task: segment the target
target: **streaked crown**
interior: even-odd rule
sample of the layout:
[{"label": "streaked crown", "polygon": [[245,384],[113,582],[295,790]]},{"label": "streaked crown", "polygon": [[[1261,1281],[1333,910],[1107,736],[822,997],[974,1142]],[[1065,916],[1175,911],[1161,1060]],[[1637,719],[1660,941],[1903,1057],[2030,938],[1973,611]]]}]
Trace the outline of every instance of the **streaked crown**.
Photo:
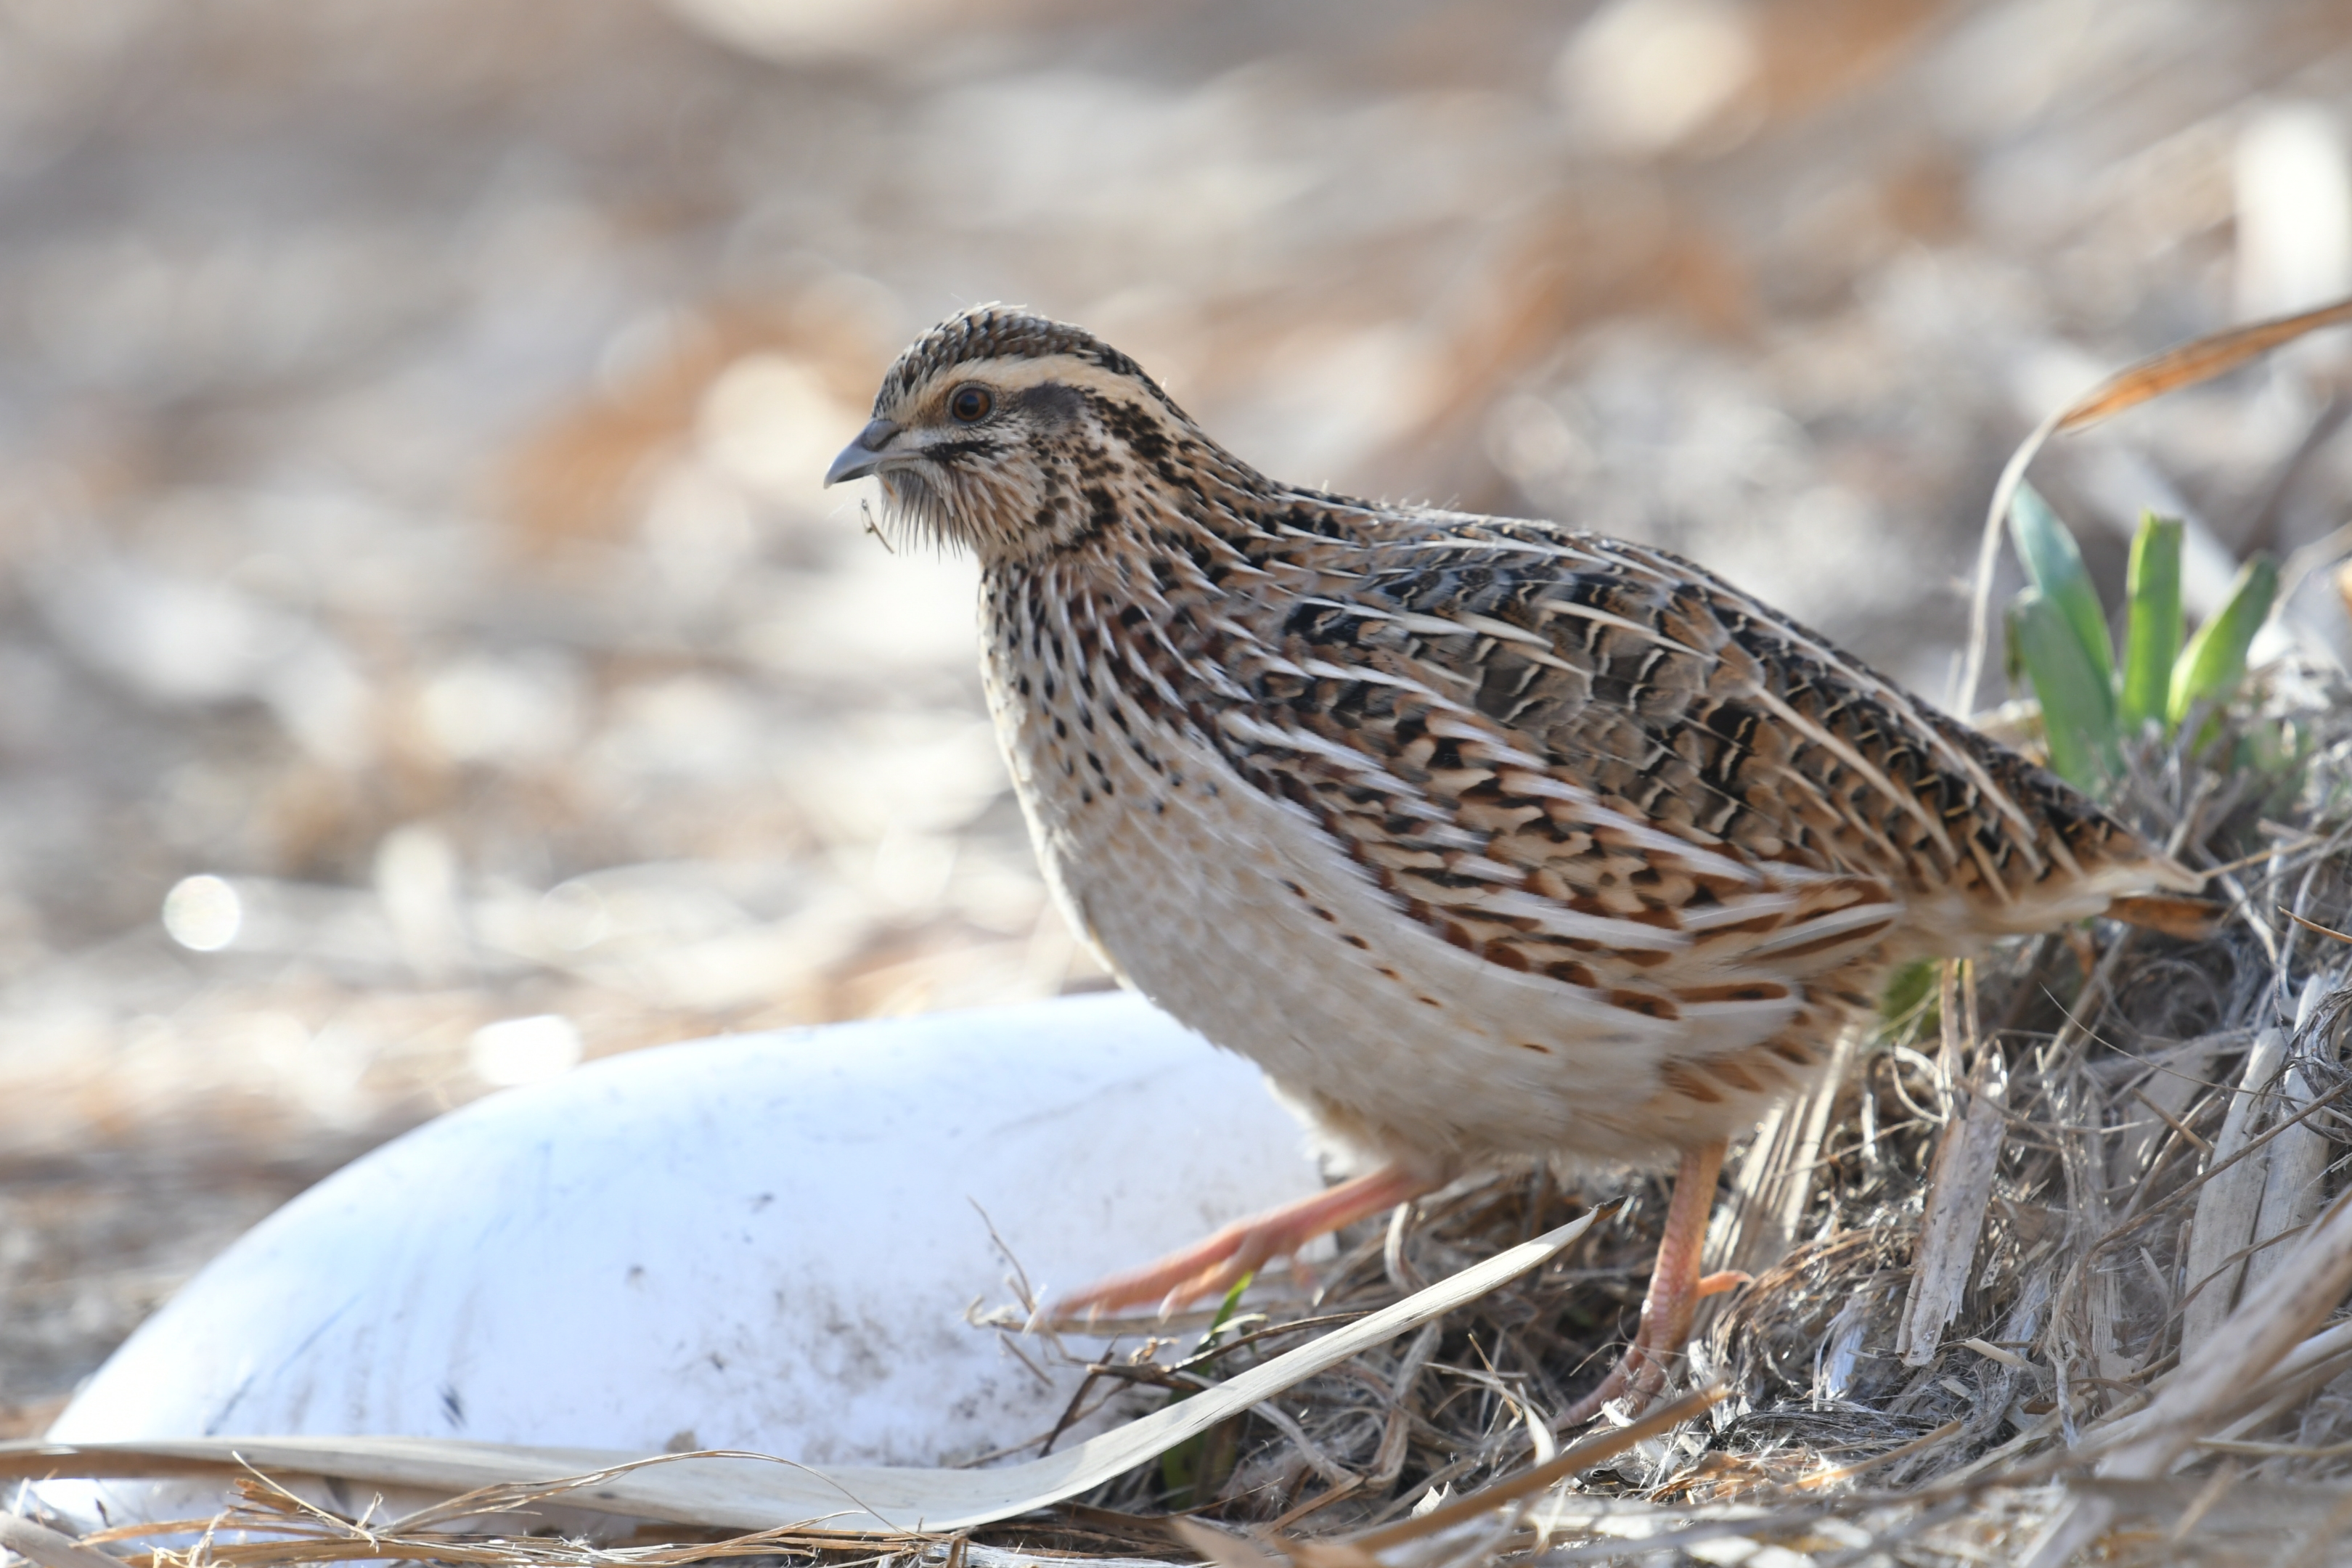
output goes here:
[{"label": "streaked crown", "polygon": [[993,304],[960,313],[931,330],[905,352],[884,377],[868,426],[834,461],[826,483],[870,475],[880,480],[889,518],[899,528],[976,551],[985,563],[1035,559],[1132,514],[1139,480],[1171,478],[1174,462],[1247,474],[1211,443],[1176,404],[1132,359],[1080,328]]}]

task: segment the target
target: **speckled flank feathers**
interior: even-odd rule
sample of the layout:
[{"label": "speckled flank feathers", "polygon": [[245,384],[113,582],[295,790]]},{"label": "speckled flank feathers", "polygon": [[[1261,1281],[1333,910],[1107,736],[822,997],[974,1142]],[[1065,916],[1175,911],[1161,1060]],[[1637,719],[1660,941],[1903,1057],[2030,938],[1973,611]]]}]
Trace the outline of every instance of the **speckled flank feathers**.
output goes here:
[{"label": "speckled flank feathers", "polygon": [[1128,981],[1211,1038],[1255,1058],[1344,1142],[1436,1175],[1503,1157],[1559,1153],[1644,1160],[1741,1131],[1818,1064],[1843,1016],[1868,1003],[1889,963],[2101,912],[2116,897],[2198,882],[2050,774],[1941,716],[1808,630],[1673,554],[1559,526],[1352,500],[1270,480],[1211,441],[1132,362],[1078,329],[992,307],[955,317],[909,349],[887,377],[866,440],[895,514],[981,555],[986,672],[994,715],[1045,865],[1074,919]]}]

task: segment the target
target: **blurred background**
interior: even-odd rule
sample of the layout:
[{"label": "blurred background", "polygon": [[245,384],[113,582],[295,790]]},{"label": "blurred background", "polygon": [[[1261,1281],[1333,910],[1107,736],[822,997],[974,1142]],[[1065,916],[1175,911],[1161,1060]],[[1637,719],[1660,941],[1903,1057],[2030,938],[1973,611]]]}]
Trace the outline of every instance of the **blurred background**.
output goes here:
[{"label": "blurred background", "polygon": [[[996,756],[973,669],[970,563],[886,550],[817,479],[908,339],[954,308],[1002,298],[1087,323],[1142,360],[1215,435],[1271,473],[1344,489],[1559,518],[1692,554],[1948,703],[1977,527],[2001,460],[2039,416],[2128,360],[2193,333],[2352,292],[2352,10],[2330,0],[0,0],[0,1436],[33,1432],[145,1312],[244,1226],[352,1154],[451,1105],[609,1053],[728,1030],[1028,998],[1103,983],[1045,900]],[[2036,470],[2112,586],[2140,505],[2190,517],[2189,600],[2209,606],[2245,550],[2295,551],[2345,522],[2352,495],[2341,346],[2316,339],[2271,364],[2057,445]],[[2336,578],[2315,572],[2275,635],[2340,653],[2348,629]]]}]

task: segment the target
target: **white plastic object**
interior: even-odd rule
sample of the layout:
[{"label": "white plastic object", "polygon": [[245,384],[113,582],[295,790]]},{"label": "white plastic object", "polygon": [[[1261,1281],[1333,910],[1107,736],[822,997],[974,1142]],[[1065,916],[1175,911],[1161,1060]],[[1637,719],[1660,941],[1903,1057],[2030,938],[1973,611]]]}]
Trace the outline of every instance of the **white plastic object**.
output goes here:
[{"label": "white plastic object", "polygon": [[[1026,1366],[964,1311],[1013,1298],[990,1225],[1042,1293],[1068,1289],[1193,1240],[1225,1222],[1318,1188],[1304,1133],[1247,1061],[1218,1050],[1132,995],[1110,994],[991,1010],[738,1037],[634,1052],[478,1101],[389,1142],[291,1202],[216,1258],[114,1354],[50,1429],[60,1441],[256,1434],[428,1436],[656,1453],[687,1447],[738,1447],[819,1464],[939,1465],[1014,1446],[1052,1427],[1080,1380],[1033,1339]],[[144,1483],[109,1483],[109,1512],[140,1514]],[[43,1499],[78,1516],[96,1499],[52,1482]]]}]

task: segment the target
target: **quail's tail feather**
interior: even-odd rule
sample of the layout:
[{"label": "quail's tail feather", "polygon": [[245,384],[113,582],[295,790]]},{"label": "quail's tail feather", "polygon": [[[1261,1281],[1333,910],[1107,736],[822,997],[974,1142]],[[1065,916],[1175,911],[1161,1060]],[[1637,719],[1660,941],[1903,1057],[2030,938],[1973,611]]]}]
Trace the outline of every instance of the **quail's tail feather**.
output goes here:
[{"label": "quail's tail feather", "polygon": [[2105,911],[2107,918],[2185,941],[2200,941],[2214,935],[2228,914],[2228,907],[2215,900],[2181,894],[2153,893],[2121,897],[2113,900]]}]

